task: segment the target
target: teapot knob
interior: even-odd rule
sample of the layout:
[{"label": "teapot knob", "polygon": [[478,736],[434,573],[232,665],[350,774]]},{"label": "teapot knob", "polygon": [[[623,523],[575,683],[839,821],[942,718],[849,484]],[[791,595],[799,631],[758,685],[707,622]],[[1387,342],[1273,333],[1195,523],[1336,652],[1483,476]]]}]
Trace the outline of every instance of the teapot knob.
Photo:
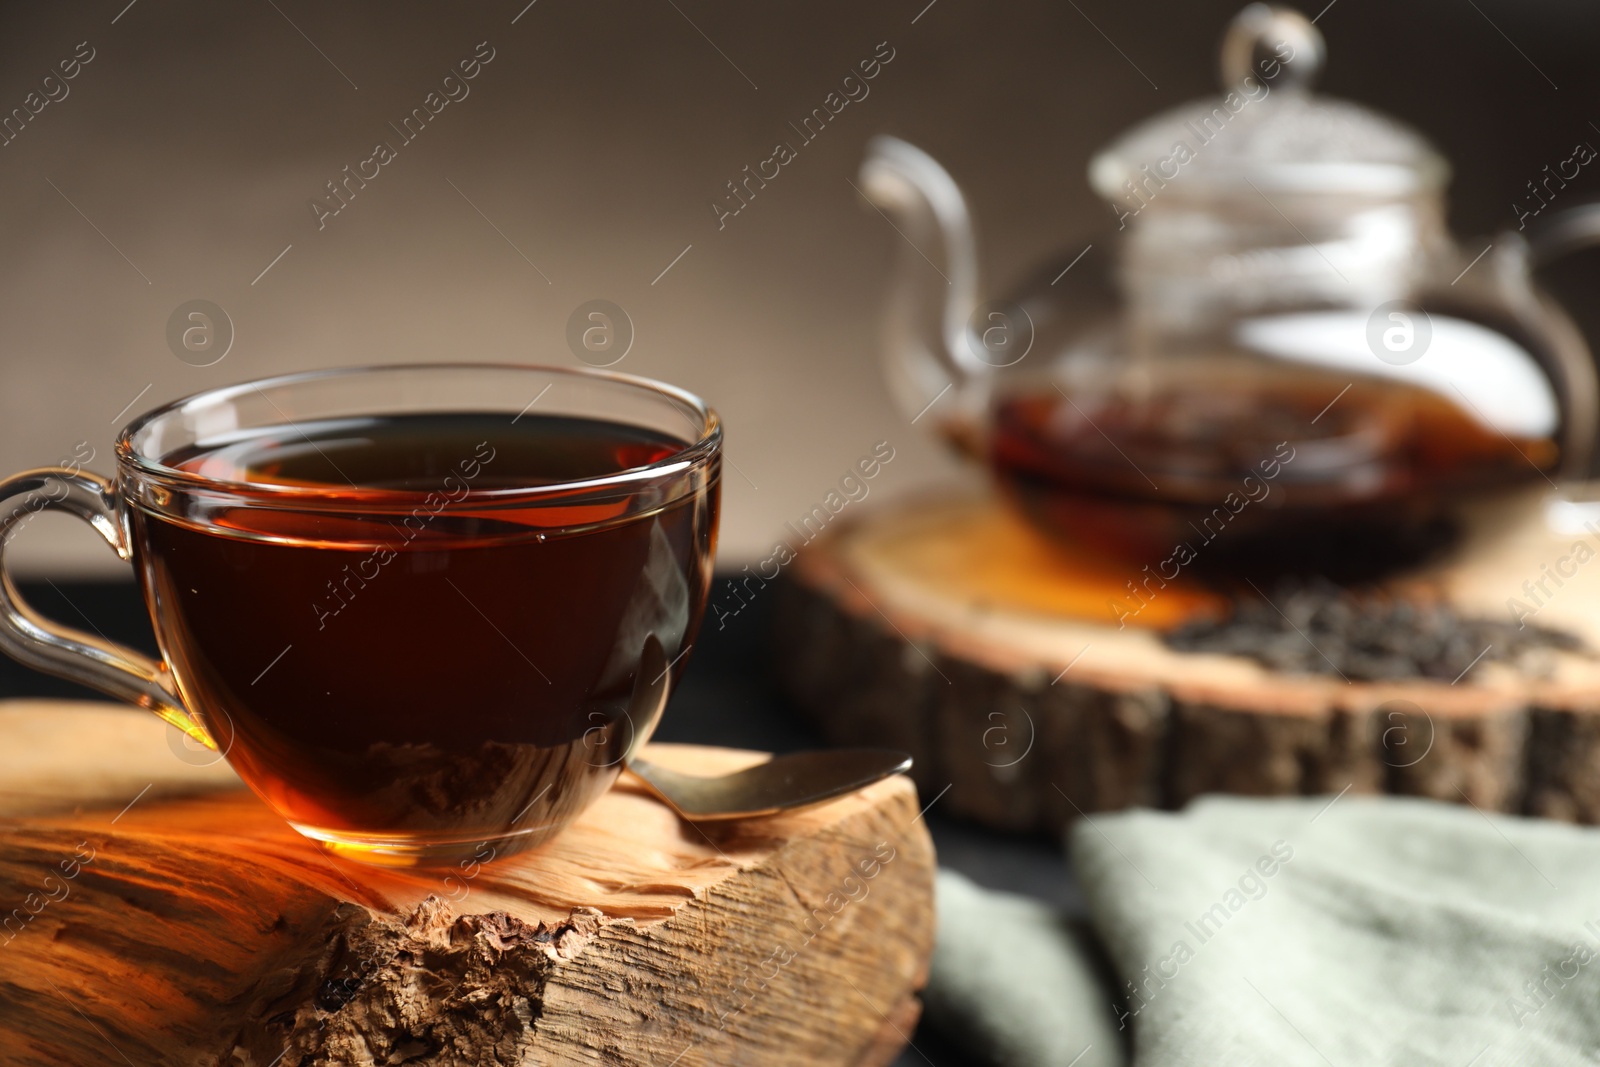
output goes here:
[{"label": "teapot knob", "polygon": [[1325,56],[1324,39],[1315,25],[1299,11],[1253,2],[1240,11],[1231,22],[1222,42],[1220,57],[1223,88],[1230,91],[1250,77],[1266,77],[1275,87],[1306,92],[1322,67]]}]

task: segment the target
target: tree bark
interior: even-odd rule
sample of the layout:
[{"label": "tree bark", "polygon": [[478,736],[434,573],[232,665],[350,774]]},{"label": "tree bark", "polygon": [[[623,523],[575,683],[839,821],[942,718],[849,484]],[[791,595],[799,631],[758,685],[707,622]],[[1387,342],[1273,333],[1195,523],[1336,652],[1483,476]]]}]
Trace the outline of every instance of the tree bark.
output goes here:
[{"label": "tree bark", "polygon": [[[1592,653],[1551,652],[1532,665],[1486,664],[1455,684],[1427,680],[1351,683],[1336,675],[1282,674],[1242,657],[1176,651],[1160,641],[1160,630],[1217,607],[1216,598],[1195,584],[1163,590],[1137,620],[1121,626],[1106,605],[1123,575],[1045,544],[990,498],[925,498],[862,513],[829,529],[790,565],[778,594],[775,659],[788,692],[835,743],[899,746],[916,754],[915,778],[928,797],[948,788],[943,808],[1001,829],[1052,832],[1087,813],[1137,805],[1176,807],[1208,791],[1260,795],[1393,792],[1591,823],[1600,821],[1600,664]],[[1450,557],[1395,580],[1394,586],[1444,599],[1464,614],[1511,620],[1526,583],[1558,566],[1566,576],[1529,621],[1567,631],[1600,649],[1600,562],[1586,568],[1572,562],[1576,540],[1600,549],[1600,537],[1553,534],[1532,502],[1525,510],[1469,516],[1467,538]]]}]

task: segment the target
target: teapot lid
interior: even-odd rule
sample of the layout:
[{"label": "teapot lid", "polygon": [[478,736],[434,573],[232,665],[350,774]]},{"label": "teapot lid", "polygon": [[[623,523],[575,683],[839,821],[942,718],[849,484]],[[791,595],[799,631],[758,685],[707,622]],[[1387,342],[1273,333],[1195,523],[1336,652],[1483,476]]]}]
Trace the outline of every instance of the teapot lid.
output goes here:
[{"label": "teapot lid", "polygon": [[1228,198],[1282,192],[1389,197],[1438,192],[1449,178],[1449,165],[1422,136],[1397,121],[1365,107],[1310,93],[1310,85],[1322,66],[1326,51],[1320,30],[1299,12],[1252,2],[1234,18],[1221,45],[1222,96],[1193,101],[1152,117],[1129,130],[1090,160],[1089,181],[1096,192],[1111,201],[1129,199],[1136,212],[1148,199]]}]

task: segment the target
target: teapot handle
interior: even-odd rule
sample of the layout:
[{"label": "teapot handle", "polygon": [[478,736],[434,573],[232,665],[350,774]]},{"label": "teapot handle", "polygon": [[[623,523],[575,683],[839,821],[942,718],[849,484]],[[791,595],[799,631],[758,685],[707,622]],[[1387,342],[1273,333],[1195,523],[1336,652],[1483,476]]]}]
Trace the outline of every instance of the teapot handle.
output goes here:
[{"label": "teapot handle", "polygon": [[[1557,353],[1568,398],[1567,418],[1571,428],[1570,439],[1563,443],[1563,454],[1570,454],[1572,461],[1563,461],[1562,474],[1578,478],[1590,477],[1596,438],[1600,436],[1600,384],[1595,373],[1595,360],[1581,334],[1564,314],[1558,317]],[[1522,239],[1525,244],[1525,280],[1531,280],[1534,271],[1570,254],[1600,244],[1600,199],[1562,209],[1533,224]]]},{"label": "teapot handle", "polygon": [[1552,340],[1552,349],[1557,366],[1549,369],[1556,375],[1566,401],[1566,432],[1564,436],[1562,475],[1582,479],[1592,476],[1594,445],[1600,433],[1600,387],[1593,355],[1581,334],[1565,314],[1550,314],[1559,310],[1550,298],[1541,296],[1532,286],[1532,272],[1558,259],[1591,246],[1600,246],[1600,200],[1564,208],[1536,222],[1524,235],[1509,231],[1503,239],[1507,248],[1499,274],[1500,288],[1513,294],[1516,304],[1541,317]]}]

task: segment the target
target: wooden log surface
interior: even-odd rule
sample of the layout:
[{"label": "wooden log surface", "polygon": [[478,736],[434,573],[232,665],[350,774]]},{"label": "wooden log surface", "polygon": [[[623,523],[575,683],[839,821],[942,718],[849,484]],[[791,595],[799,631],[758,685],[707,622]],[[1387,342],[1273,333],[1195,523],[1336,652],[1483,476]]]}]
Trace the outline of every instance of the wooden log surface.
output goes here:
[{"label": "wooden log surface", "polygon": [[[933,855],[912,784],[902,776],[809,811],[770,819],[693,827],[638,788],[620,782],[548,846],[499,861],[440,871],[379,869],[333,858],[291,830],[241,786],[230,770],[148,713],[102,704],[32,701],[0,703],[0,1059],[7,1065],[116,1063],[264,1067],[321,1064],[803,1064],[880,1065],[894,1058],[914,1024],[931,948]],[[648,758],[689,773],[716,774],[760,761],[759,753],[656,744]]]},{"label": "wooden log surface", "polygon": [[[1176,807],[1207,791],[1263,795],[1390,791],[1583,822],[1600,822],[1600,662],[1592,653],[1542,652],[1533,668],[1486,662],[1455,685],[1437,681],[1353,682],[1332,674],[1286,674],[1244,657],[1177,651],[1161,641],[1160,630],[1216,608],[1216,596],[1197,586],[1164,588],[1134,625],[1118,626],[1107,605],[1130,574],[1087,562],[1044,542],[990,496],[922,497],[856,513],[807,546],[787,571],[779,595],[775,659],[788,691],[835,743],[891,745],[914,753],[916,779],[928,797],[949,788],[942,808],[1006,830],[1054,832],[1082,814],[1137,805]],[[1470,515],[1465,539],[1451,554],[1392,583],[1443,601],[1466,615],[1511,621],[1510,598],[1534,606],[1523,586],[1567,558],[1560,586],[1547,582],[1533,622],[1573,633],[1600,650],[1600,565],[1572,562],[1576,541],[1600,550],[1600,533],[1551,528],[1541,500],[1531,498]]]}]

